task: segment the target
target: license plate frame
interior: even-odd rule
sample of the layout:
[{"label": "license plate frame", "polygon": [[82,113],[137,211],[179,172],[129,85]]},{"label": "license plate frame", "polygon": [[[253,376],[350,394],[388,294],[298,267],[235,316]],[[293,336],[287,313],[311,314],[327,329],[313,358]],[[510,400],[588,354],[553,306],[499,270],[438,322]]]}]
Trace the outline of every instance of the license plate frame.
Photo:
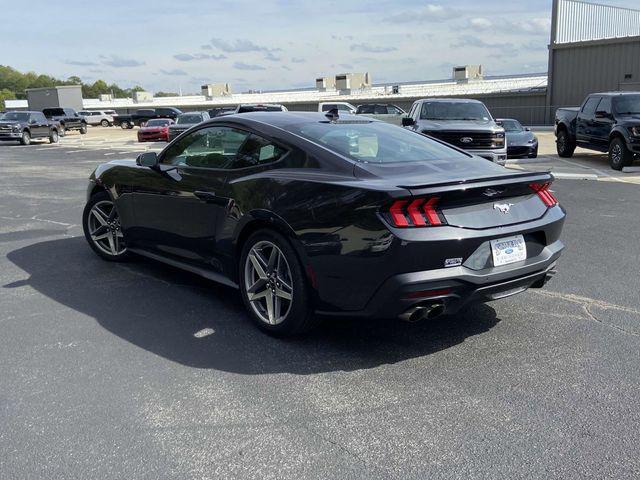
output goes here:
[{"label": "license plate frame", "polygon": [[493,240],[490,241],[494,266],[497,267],[513,264],[527,259],[527,254],[526,243],[523,235],[513,235],[515,236],[505,237]]}]

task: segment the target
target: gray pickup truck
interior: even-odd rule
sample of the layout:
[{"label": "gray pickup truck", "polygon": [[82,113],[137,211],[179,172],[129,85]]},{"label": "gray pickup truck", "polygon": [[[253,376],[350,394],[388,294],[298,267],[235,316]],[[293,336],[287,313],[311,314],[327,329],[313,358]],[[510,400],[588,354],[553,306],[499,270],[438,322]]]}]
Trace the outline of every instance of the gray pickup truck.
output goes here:
[{"label": "gray pickup truck", "polygon": [[48,139],[50,143],[56,143],[59,141],[60,127],[47,119],[42,112],[32,111],[22,111],[18,112],[6,112],[0,119],[0,140],[13,141],[17,141],[23,145],[27,145],[31,144],[32,139]]},{"label": "gray pickup truck", "polygon": [[507,152],[505,130],[496,123],[485,105],[481,101],[465,99],[424,99],[414,102],[407,117],[402,119],[402,126],[435,138],[462,149],[470,153],[492,161],[501,165],[505,165],[507,158]]},{"label": "gray pickup truck", "polygon": [[640,92],[610,92],[589,95],[580,107],[557,109],[555,117],[555,131],[558,156],[567,158],[572,156],[577,146],[601,152],[608,152],[609,162],[612,169],[621,170],[626,166],[630,166],[640,154]]}]

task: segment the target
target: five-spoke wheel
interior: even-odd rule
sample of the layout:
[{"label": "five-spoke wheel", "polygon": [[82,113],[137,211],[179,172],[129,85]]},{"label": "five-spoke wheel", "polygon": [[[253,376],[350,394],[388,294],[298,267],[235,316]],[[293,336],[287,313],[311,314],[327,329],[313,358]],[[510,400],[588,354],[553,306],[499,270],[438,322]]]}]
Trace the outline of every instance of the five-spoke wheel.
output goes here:
[{"label": "five-spoke wheel", "polygon": [[127,255],[127,250],[117,209],[107,192],[100,192],[93,196],[86,206],[83,216],[83,225],[85,236],[91,247],[102,257],[109,260],[121,260]]},{"label": "five-spoke wheel", "polygon": [[289,335],[307,331],[316,324],[317,320],[313,313],[312,304],[305,274],[297,255],[289,240],[274,230],[259,230],[252,234],[244,244],[240,261],[240,289],[245,304],[251,316],[260,328],[270,333],[278,335]]}]

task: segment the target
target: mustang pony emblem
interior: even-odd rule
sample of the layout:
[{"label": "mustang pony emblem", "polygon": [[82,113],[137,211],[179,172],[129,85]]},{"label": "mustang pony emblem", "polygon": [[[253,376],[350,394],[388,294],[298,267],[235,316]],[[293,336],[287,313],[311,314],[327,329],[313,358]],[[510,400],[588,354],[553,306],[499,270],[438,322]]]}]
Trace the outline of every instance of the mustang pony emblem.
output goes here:
[{"label": "mustang pony emblem", "polygon": [[506,214],[510,212],[510,208],[515,205],[511,203],[507,203],[501,204],[497,203],[493,205],[493,209],[495,210],[499,210],[501,213]]}]

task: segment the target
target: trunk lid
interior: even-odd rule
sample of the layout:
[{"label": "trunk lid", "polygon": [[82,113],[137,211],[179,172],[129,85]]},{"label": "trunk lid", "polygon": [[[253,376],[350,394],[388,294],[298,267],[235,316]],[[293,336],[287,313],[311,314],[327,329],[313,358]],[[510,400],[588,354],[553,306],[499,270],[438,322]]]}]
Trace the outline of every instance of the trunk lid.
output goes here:
[{"label": "trunk lid", "polygon": [[449,226],[471,229],[485,229],[511,225],[532,221],[540,218],[547,212],[547,207],[536,192],[532,189],[531,185],[549,183],[553,181],[553,176],[549,173],[519,172],[502,167],[482,159],[474,166],[463,161],[464,168],[454,165],[458,162],[448,162],[448,166],[437,162],[425,162],[379,165],[365,165],[361,168],[371,174],[383,176],[383,172],[389,172],[385,181],[392,183],[394,189],[402,189],[409,192],[412,199],[437,197],[437,211]]}]

